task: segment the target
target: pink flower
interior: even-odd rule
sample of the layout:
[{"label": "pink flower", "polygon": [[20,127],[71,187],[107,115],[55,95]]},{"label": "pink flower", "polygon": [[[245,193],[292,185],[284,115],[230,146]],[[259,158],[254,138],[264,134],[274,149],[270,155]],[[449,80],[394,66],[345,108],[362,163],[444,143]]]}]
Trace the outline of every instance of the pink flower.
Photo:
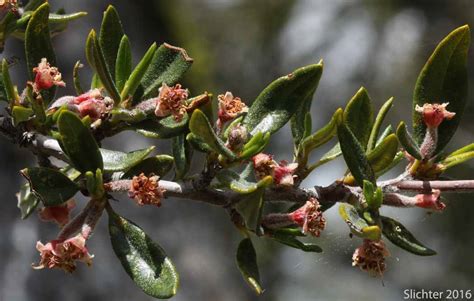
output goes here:
[{"label": "pink flower", "polygon": [[69,222],[70,213],[75,206],[75,202],[72,198],[70,200],[60,205],[56,206],[43,207],[39,212],[39,216],[42,221],[49,221],[56,222],[59,226],[63,226]]},{"label": "pink flower", "polygon": [[391,255],[386,248],[385,243],[381,240],[377,241],[366,239],[363,240],[363,245],[357,248],[354,253],[352,257],[353,262],[352,263],[353,266],[358,266],[361,270],[366,271],[372,276],[382,276],[386,268],[385,258]]},{"label": "pink flower", "polygon": [[225,95],[218,95],[218,102],[219,100],[218,109],[218,118],[217,125],[221,128],[224,123],[233,119],[243,113],[248,112],[248,108],[245,103],[241,101],[240,97],[234,97],[231,92],[226,92]]},{"label": "pink flower", "polygon": [[159,186],[159,176],[154,176],[146,177],[143,172],[138,176],[133,177],[129,192],[129,197],[134,199],[138,205],[142,206],[145,205],[152,205],[161,206],[161,199],[163,198],[165,190]]},{"label": "pink flower", "polygon": [[415,206],[416,206],[427,209],[431,209],[437,211],[441,211],[445,209],[446,205],[442,202],[440,200],[440,194],[441,194],[440,190],[434,189],[433,189],[431,194],[419,194],[415,196]]},{"label": "pink flower", "polygon": [[283,161],[280,161],[279,165],[275,167],[274,172],[274,183],[278,185],[285,186],[293,186],[294,184],[294,178],[296,177],[294,174],[299,164],[295,163],[290,163],[290,165],[287,161],[281,160]]},{"label": "pink flower", "polygon": [[81,261],[85,263],[89,266],[92,264],[93,255],[90,255],[85,245],[86,241],[85,239],[80,233],[74,237],[68,239],[64,241],[58,240],[53,240],[44,245],[39,241],[37,242],[36,247],[40,254],[41,258],[39,264],[33,267],[34,269],[53,268],[60,268],[71,274],[76,268],[76,261]]},{"label": "pink flower", "polygon": [[320,209],[321,205],[319,203],[317,199],[311,197],[303,206],[289,214],[292,221],[299,226],[302,227],[303,233],[318,237],[320,236],[321,232],[325,229],[326,223],[323,213]]},{"label": "pink flower", "polygon": [[171,115],[173,116],[176,122],[180,122],[187,110],[186,101],[188,97],[188,89],[182,89],[180,84],[176,84],[174,87],[170,87],[163,83],[156,101],[155,115],[158,117],[165,117]]},{"label": "pink flower", "polygon": [[425,103],[422,107],[416,105],[416,111],[422,114],[423,120],[427,127],[436,128],[442,123],[445,119],[448,120],[452,119],[456,113],[447,111],[446,108],[449,103],[437,104],[436,102],[435,104]]},{"label": "pink flower", "polygon": [[77,107],[78,113],[81,118],[88,116],[94,121],[101,118],[105,115],[109,113],[113,107],[114,103],[111,98],[102,96],[100,89],[94,89],[85,93],[74,98],[73,102]]},{"label": "pink flower", "polygon": [[46,58],[42,58],[40,62],[37,67],[33,68],[33,72],[37,73],[35,76],[34,86],[37,91],[45,90],[49,89],[54,86],[60,86],[64,88],[65,84],[62,80],[61,74],[57,67],[51,67]]},{"label": "pink flower", "polygon": [[[7,11],[9,10],[14,13],[18,13],[18,5],[17,0],[0,0],[0,13],[8,12]],[[2,14],[1,17],[2,18],[5,16]]]},{"label": "pink flower", "polygon": [[289,163],[283,160],[278,163],[274,161],[272,156],[263,153],[259,153],[252,158],[255,174],[257,179],[261,179],[267,176],[272,176],[275,185],[286,186],[286,187],[294,185],[294,178],[296,177],[294,174],[298,166],[298,163]]}]

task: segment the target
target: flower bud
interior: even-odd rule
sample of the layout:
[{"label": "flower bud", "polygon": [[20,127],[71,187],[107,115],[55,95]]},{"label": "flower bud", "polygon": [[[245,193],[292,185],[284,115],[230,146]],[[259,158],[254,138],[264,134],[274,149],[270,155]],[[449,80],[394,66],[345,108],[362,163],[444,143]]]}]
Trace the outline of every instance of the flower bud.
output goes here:
[{"label": "flower bud", "polygon": [[248,139],[248,133],[246,127],[239,124],[235,126],[230,130],[226,144],[226,146],[230,149],[234,151],[240,151]]},{"label": "flower bud", "polygon": [[170,87],[163,83],[159,91],[159,94],[156,100],[155,116],[160,117],[165,117],[171,115],[173,116],[176,122],[180,122],[187,110],[186,101],[188,97],[188,89],[182,89],[180,84],[176,84],[174,87]]},{"label": "flower bud", "polygon": [[42,58],[40,62],[37,67],[33,68],[33,72],[35,72],[35,77],[34,86],[36,91],[47,90],[54,86],[60,86],[64,88],[65,84],[62,80],[62,76],[57,67],[51,67],[46,58]]},{"label": "flower bud", "polygon": [[430,194],[419,194],[415,196],[415,206],[427,209],[431,209],[437,211],[442,211],[445,209],[446,205],[442,202],[441,201],[440,194],[441,194],[440,190],[435,189],[434,188]]}]

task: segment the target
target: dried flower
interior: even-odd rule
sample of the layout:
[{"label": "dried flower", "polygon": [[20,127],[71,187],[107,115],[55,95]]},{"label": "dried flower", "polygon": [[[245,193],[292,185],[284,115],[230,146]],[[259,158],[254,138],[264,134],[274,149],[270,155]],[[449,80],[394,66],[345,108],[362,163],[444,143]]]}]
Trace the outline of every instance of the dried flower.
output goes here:
[{"label": "dried flower", "polygon": [[248,133],[246,127],[239,124],[230,129],[227,140],[226,145],[228,148],[234,151],[240,151],[248,139]]},{"label": "dried flower", "polygon": [[235,118],[243,113],[248,112],[248,108],[245,103],[241,101],[240,97],[234,97],[231,92],[226,92],[225,95],[218,95],[218,99],[219,103],[218,108],[218,119],[217,124],[220,129],[224,123]]},{"label": "dried flower", "polygon": [[323,215],[323,212],[320,210],[321,206],[317,199],[311,197],[304,205],[291,213],[289,215],[292,221],[296,224],[302,227],[303,233],[308,234],[308,233],[314,236],[319,237],[321,233],[325,228],[326,224],[326,220]]},{"label": "dried flower", "polygon": [[[0,0],[0,11],[2,12],[10,10],[11,12],[16,13],[18,12],[18,1],[16,0]],[[2,17],[3,19],[3,14]]]},{"label": "dried flower", "polygon": [[430,194],[419,194],[415,196],[415,206],[416,206],[427,209],[431,209],[436,211],[440,211],[444,210],[446,206],[440,199],[440,194],[441,194],[440,190],[435,189],[434,188]]},{"label": "dried flower", "polygon": [[56,206],[43,207],[39,212],[39,216],[41,220],[46,221],[50,221],[55,222],[61,227],[68,223],[70,217],[70,213],[75,206],[75,200],[71,199],[66,202],[60,205]]},{"label": "dried flower", "polygon": [[142,206],[145,205],[152,205],[161,206],[161,199],[163,197],[165,190],[159,186],[159,176],[153,176],[147,177],[142,173],[138,176],[133,176],[132,183],[129,192],[129,197],[134,199],[138,205]]},{"label": "dried flower", "polygon": [[188,89],[182,89],[180,84],[176,84],[174,87],[170,87],[163,83],[156,101],[155,115],[159,117],[165,117],[171,115],[173,116],[176,122],[180,122],[186,112],[187,108],[186,101],[188,97]]},{"label": "dried flower", "polygon": [[377,241],[366,239],[364,239],[362,246],[358,247],[355,251],[352,257],[353,262],[352,263],[353,266],[358,266],[361,270],[366,271],[372,276],[382,276],[386,268],[385,258],[390,255],[383,241],[381,240]]},{"label": "dried flower", "polygon": [[425,103],[422,108],[416,104],[415,111],[422,114],[423,120],[427,127],[436,128],[445,120],[449,120],[453,118],[456,113],[447,111],[446,108],[449,103],[437,104],[436,102],[435,104]]},{"label": "dried flower", "polygon": [[44,245],[39,241],[37,242],[36,247],[40,253],[41,259],[38,265],[32,267],[35,269],[52,268],[60,268],[72,274],[76,267],[76,261],[81,261],[85,263],[89,266],[92,264],[93,255],[90,255],[85,245],[86,241],[85,239],[80,233],[74,237],[68,239],[64,241],[58,240],[53,240]]},{"label": "dried flower", "polygon": [[73,102],[77,107],[78,112],[81,118],[87,116],[88,116],[94,121],[101,118],[112,110],[114,102],[110,97],[103,96],[100,89],[93,89],[89,91],[74,98]]},{"label": "dried flower", "polygon": [[253,163],[256,177],[257,179],[261,179],[267,176],[272,176],[275,185],[286,186],[294,186],[294,179],[296,176],[294,174],[298,166],[298,163],[288,163],[287,161],[283,160],[278,163],[274,161],[272,156],[263,153],[259,153],[252,158]]},{"label": "dried flower", "polygon": [[36,91],[47,90],[54,86],[60,86],[64,88],[65,84],[62,80],[62,76],[57,67],[51,67],[46,58],[42,58],[40,62],[37,67],[33,68],[33,72],[36,73],[35,77],[34,86]]}]

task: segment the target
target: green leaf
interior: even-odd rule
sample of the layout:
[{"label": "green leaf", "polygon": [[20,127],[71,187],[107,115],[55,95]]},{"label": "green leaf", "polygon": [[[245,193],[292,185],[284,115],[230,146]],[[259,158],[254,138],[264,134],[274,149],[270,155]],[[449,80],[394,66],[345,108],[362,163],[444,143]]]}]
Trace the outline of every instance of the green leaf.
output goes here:
[{"label": "green leaf", "polygon": [[126,171],[139,163],[156,148],[152,145],[151,147],[126,153],[123,152],[104,149],[99,149],[103,160],[104,167],[104,171]]},{"label": "green leaf", "polygon": [[400,122],[396,132],[398,139],[403,147],[410,155],[419,160],[421,160],[422,156],[419,148],[415,141],[411,135],[406,128],[406,126],[404,122]]},{"label": "green leaf", "polygon": [[2,81],[5,93],[6,99],[10,104],[10,107],[14,107],[13,106],[17,101],[19,97],[18,96],[10,77],[8,63],[5,58],[2,61]]},{"label": "green leaf", "polygon": [[[319,82],[319,78],[316,84],[313,91],[306,96],[306,99],[303,100],[301,105],[297,109],[294,115],[291,119],[291,128],[294,142],[295,146],[299,145],[302,139],[306,138],[305,132],[311,132],[311,107],[313,99],[313,96],[317,88]],[[317,64],[321,64],[321,72],[319,76],[321,77],[323,69],[323,64],[322,60]]]},{"label": "green leaf", "polygon": [[368,180],[375,184],[375,175],[373,170],[371,167],[362,147],[359,143],[357,139],[348,127],[348,126],[342,123],[338,127],[338,136],[339,142],[341,146],[341,150],[346,163],[351,173],[359,185],[362,185],[363,180]]},{"label": "green leaf", "polygon": [[280,243],[289,246],[293,248],[299,249],[305,252],[310,252],[321,253],[323,250],[318,245],[311,243],[304,243],[299,240],[292,235],[287,234],[276,231],[272,231],[271,238]]},{"label": "green leaf", "polygon": [[387,136],[393,133],[393,129],[392,125],[388,125],[383,131],[378,138],[375,145],[376,146],[382,142]]},{"label": "green leaf", "polygon": [[143,135],[150,138],[165,139],[174,137],[183,133],[188,129],[188,121],[189,119],[188,114],[185,114],[183,118],[180,122],[176,122],[172,115],[158,120],[154,119],[147,120],[134,124],[130,128]]},{"label": "green leaf", "polygon": [[344,111],[344,121],[347,125],[350,130],[355,136],[362,147],[363,150],[366,150],[367,145],[372,128],[373,122],[373,109],[371,100],[365,88],[361,87],[348,103]]},{"label": "green leaf", "polygon": [[237,264],[241,273],[245,280],[255,291],[259,296],[263,291],[260,282],[260,277],[258,268],[256,252],[250,238],[244,238],[239,244],[237,251],[236,258]]},{"label": "green leaf", "polygon": [[129,96],[129,95],[133,95],[140,84],[140,82],[145,74],[146,71],[149,67],[152,59],[157,47],[156,43],[153,43],[145,54],[142,59],[135,68],[126,82],[123,89],[121,93],[121,97],[122,101],[126,100]]},{"label": "green leaf", "polygon": [[338,109],[333,115],[330,122],[313,134],[303,139],[299,147],[298,156],[302,159],[298,162],[304,165],[307,163],[309,154],[315,149],[323,145],[332,139],[336,135],[337,131],[337,125],[342,122],[343,109]]},{"label": "green leaf", "polygon": [[381,229],[377,226],[373,226],[369,225],[365,219],[360,216],[355,208],[351,204],[342,203],[339,207],[339,213],[340,215],[349,227],[351,232],[352,233],[357,236],[373,240],[377,240],[380,239],[381,233]]},{"label": "green leaf", "polygon": [[189,169],[191,162],[191,154],[192,156],[191,150],[185,138],[184,134],[177,136],[172,138],[172,148],[174,160],[175,168],[175,179],[181,179],[185,176]]},{"label": "green leaf", "polygon": [[66,24],[71,21],[87,16],[87,12],[75,12],[77,13],[65,14],[60,14],[50,13],[48,19],[50,24]]},{"label": "green leaf", "polygon": [[313,164],[308,168],[311,170],[312,170],[322,165],[335,159],[341,155],[342,155],[342,153],[340,143],[335,144],[330,150],[323,155],[319,161]]},{"label": "green leaf", "polygon": [[20,106],[14,106],[12,110],[13,123],[16,127],[19,123],[27,121],[35,114],[31,108],[27,108]]},{"label": "green leaf", "polygon": [[141,84],[143,88],[143,98],[151,98],[158,95],[158,89],[165,83],[170,86],[178,82],[189,68],[192,66],[193,59],[187,55],[186,51],[182,48],[176,47],[166,43],[163,43],[154,54],[153,58],[149,67],[142,79]]},{"label": "green leaf", "polygon": [[174,158],[168,155],[158,155],[153,157],[147,158],[128,170],[121,178],[131,178],[138,175],[143,172],[146,176],[152,174],[162,177],[164,176],[173,168]]},{"label": "green leaf", "polygon": [[217,173],[216,177],[220,183],[234,191],[241,194],[247,194],[256,191],[258,187],[257,183],[247,181],[242,175],[233,171],[228,169],[224,169]]},{"label": "green leaf", "polygon": [[247,159],[263,151],[263,150],[267,145],[269,143],[270,137],[271,136],[268,132],[264,134],[260,132],[258,132],[244,145],[241,152],[239,156],[240,159],[243,160]]},{"label": "green leaf", "polygon": [[439,153],[449,142],[457,129],[464,111],[467,101],[468,80],[467,75],[467,58],[470,41],[470,31],[468,25],[464,25],[451,32],[448,36],[444,38],[436,48],[421,71],[417,80],[415,87],[413,99],[413,125],[415,132],[416,141],[420,144],[425,136],[425,126],[421,114],[415,111],[416,105],[423,106],[424,103],[442,103],[449,102],[448,110],[456,113],[453,119],[443,121],[438,129],[438,143],[436,153]]},{"label": "green leaf", "polygon": [[96,73],[102,84],[109,94],[114,100],[117,104],[120,100],[120,95],[113,81],[112,74],[107,66],[102,50],[94,30],[91,30],[87,39],[86,46],[86,57],[89,63]]},{"label": "green leaf", "polygon": [[150,237],[138,226],[132,222],[118,215],[110,210],[108,210],[109,216],[109,232],[113,249],[125,270],[134,282],[147,294],[153,297],[163,299],[173,297],[177,292],[179,281],[179,277],[175,267],[170,259],[159,245],[152,241]]},{"label": "green leaf", "polygon": [[392,97],[386,101],[380,109],[377,115],[373,126],[370,135],[367,146],[367,153],[371,151],[376,145],[377,138],[379,137],[379,132],[383,122],[388,112],[391,108],[393,104],[393,97]]},{"label": "green leaf", "polygon": [[370,165],[376,174],[381,171],[391,164],[394,158],[398,151],[398,140],[396,134],[392,134],[388,136],[369,153],[367,157]]},{"label": "green leaf", "polygon": [[67,111],[62,111],[59,116],[58,121],[58,127],[61,138],[61,146],[75,168],[83,173],[87,171],[96,171],[96,169],[103,169],[104,166],[101,154],[97,143],[89,129],[88,129],[74,113]]},{"label": "green leaf", "polygon": [[39,168],[28,168],[21,171],[21,173],[29,182],[31,191],[40,199],[45,206],[57,206],[67,201],[75,195],[78,191],[79,187],[61,172],[54,169],[38,167]]},{"label": "green leaf", "polygon": [[446,158],[440,162],[443,171],[452,167],[460,164],[473,158],[474,158],[474,151],[469,151],[471,152],[466,152],[458,154],[459,155],[450,156]]},{"label": "green leaf", "polygon": [[316,64],[303,67],[298,69],[288,75],[279,78],[266,87],[260,94],[253,103],[243,121],[244,125],[251,130],[252,135],[259,132],[272,134],[278,130],[286,124],[308,97],[313,94],[319,82],[323,68],[322,64]]},{"label": "green leaf", "polygon": [[237,158],[235,154],[225,146],[224,142],[217,136],[209,122],[205,114],[201,110],[197,109],[193,112],[189,124],[189,128],[192,133],[199,138],[204,142],[210,146],[214,151],[234,161]]},{"label": "green leaf", "polygon": [[188,133],[186,137],[186,139],[194,149],[198,150],[200,152],[205,153],[209,153],[213,152],[213,150],[207,143],[203,142],[200,138],[196,136],[191,133]]},{"label": "green leaf", "polygon": [[115,81],[118,91],[122,91],[124,86],[132,71],[132,55],[130,43],[127,35],[123,35],[118,50],[115,72]]},{"label": "green leaf", "polygon": [[425,246],[418,241],[402,224],[395,220],[385,216],[381,216],[383,231],[384,236],[388,239],[394,244],[403,249],[411,253],[422,256],[427,256],[436,255],[436,251],[433,250]]},{"label": "green leaf", "polygon": [[29,184],[25,184],[21,186],[20,191],[16,194],[17,200],[17,206],[20,210],[21,212],[21,219],[25,219],[31,215],[32,214],[39,203],[39,198],[34,195],[35,194],[31,192]]},{"label": "green leaf", "polygon": [[80,95],[84,93],[84,91],[81,85],[81,84],[79,76],[79,69],[83,67],[83,66],[80,61],[77,61],[73,69],[73,82],[75,90],[77,95]]},{"label": "green leaf", "polygon": [[465,153],[474,151],[474,143],[472,143],[470,144],[465,146],[453,152],[447,156],[447,158],[451,157]]},{"label": "green leaf", "polygon": [[120,43],[122,38],[124,34],[120,18],[115,8],[110,4],[104,13],[104,16],[102,21],[99,39],[99,44],[102,51],[106,66],[110,73],[111,74],[115,74],[115,66]]},{"label": "green leaf", "polygon": [[[49,3],[44,3],[33,13],[28,23],[25,33],[25,53],[29,77],[31,81],[34,81],[35,73],[34,75],[33,68],[39,64],[42,58],[46,58],[51,65],[52,66],[56,66],[56,59],[51,40],[48,22],[49,10]],[[42,91],[43,99],[47,105],[54,97],[56,87],[54,86],[46,91]]]}]

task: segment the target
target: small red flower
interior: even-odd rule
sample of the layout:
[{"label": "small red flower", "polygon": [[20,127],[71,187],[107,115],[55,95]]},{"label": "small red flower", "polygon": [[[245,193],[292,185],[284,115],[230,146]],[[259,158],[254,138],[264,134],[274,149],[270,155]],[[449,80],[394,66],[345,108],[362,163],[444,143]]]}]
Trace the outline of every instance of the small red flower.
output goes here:
[{"label": "small red flower", "polygon": [[440,190],[434,189],[433,189],[431,193],[432,194],[419,194],[415,196],[415,201],[416,199],[415,205],[422,208],[435,210],[436,211],[442,211],[444,210],[446,206],[440,199],[440,194],[441,194]]},{"label": "small red flower", "polygon": [[271,175],[273,178],[273,173],[275,168],[277,164],[273,159],[272,155],[265,154],[263,153],[259,153],[252,158],[256,178],[260,180],[261,179],[265,177]]},{"label": "small red flower", "polygon": [[156,101],[155,115],[158,117],[165,117],[171,115],[173,116],[176,122],[180,122],[186,112],[187,108],[186,101],[188,97],[188,89],[182,89],[180,84],[176,84],[174,87],[170,87],[163,83]]},{"label": "small red flower", "polygon": [[276,185],[287,186],[293,186],[294,184],[294,178],[296,177],[294,174],[299,164],[295,163],[288,163],[287,161],[283,160],[275,167],[274,172],[274,182]]},{"label": "small red flower", "polygon": [[416,111],[422,114],[423,120],[427,127],[436,128],[445,120],[449,120],[453,118],[456,113],[445,110],[449,103],[437,104],[436,102],[435,104],[425,103],[422,107],[416,105]]},{"label": "small red flower", "polygon": [[261,179],[267,176],[272,176],[275,185],[286,186],[294,186],[294,178],[296,177],[294,174],[298,166],[298,163],[289,163],[283,160],[278,163],[274,161],[272,156],[263,153],[259,153],[252,158],[255,174],[257,179]]},{"label": "small red flower", "polygon": [[352,263],[353,266],[358,266],[361,270],[366,271],[372,276],[382,276],[386,268],[385,258],[391,255],[386,248],[385,243],[381,240],[377,241],[366,239],[364,239],[362,246],[358,247],[355,251],[352,257],[353,262]]},{"label": "small red flower", "polygon": [[241,101],[240,97],[234,97],[231,92],[226,92],[225,95],[219,95],[218,98],[219,103],[218,108],[218,119],[217,124],[220,129],[224,123],[233,119],[243,113],[248,112],[248,108],[245,103]]},{"label": "small red flower", "polygon": [[93,255],[90,254],[85,246],[86,242],[85,238],[80,234],[76,235],[76,236],[63,241],[59,240],[53,240],[44,245],[39,241],[37,242],[36,247],[40,253],[41,259],[38,265],[32,267],[35,269],[52,268],[60,268],[71,274],[76,268],[76,261],[81,261],[85,263],[89,266],[92,264]]},{"label": "small red flower", "polygon": [[321,206],[318,201],[318,200],[314,198],[310,198],[303,206],[289,214],[292,221],[299,226],[302,227],[303,233],[308,234],[308,233],[314,236],[319,237],[321,233],[325,228],[326,224],[326,220],[323,215],[323,212],[320,210]]},{"label": "small red flower", "polygon": [[68,223],[70,217],[70,213],[75,206],[75,202],[72,198],[70,200],[60,205],[56,206],[43,207],[39,212],[39,216],[42,221],[50,221],[55,222],[61,227]]},{"label": "small red flower", "polygon": [[103,96],[100,89],[93,89],[89,91],[74,98],[73,104],[75,104],[80,117],[82,118],[88,116],[94,121],[103,117],[104,115],[109,113],[113,107],[114,103],[112,99],[106,96]]},{"label": "small red flower", "polygon": [[64,88],[65,84],[62,80],[62,76],[57,67],[51,67],[46,58],[42,58],[40,62],[37,67],[33,68],[33,72],[35,72],[35,79],[34,86],[37,91],[45,90],[49,89],[54,86],[60,86]]},{"label": "small red flower", "polygon": [[152,205],[161,206],[161,199],[163,198],[165,190],[159,186],[159,176],[154,176],[146,177],[143,172],[138,176],[134,176],[132,180],[131,186],[129,192],[129,197],[134,199],[138,205],[142,206],[145,205]]}]

